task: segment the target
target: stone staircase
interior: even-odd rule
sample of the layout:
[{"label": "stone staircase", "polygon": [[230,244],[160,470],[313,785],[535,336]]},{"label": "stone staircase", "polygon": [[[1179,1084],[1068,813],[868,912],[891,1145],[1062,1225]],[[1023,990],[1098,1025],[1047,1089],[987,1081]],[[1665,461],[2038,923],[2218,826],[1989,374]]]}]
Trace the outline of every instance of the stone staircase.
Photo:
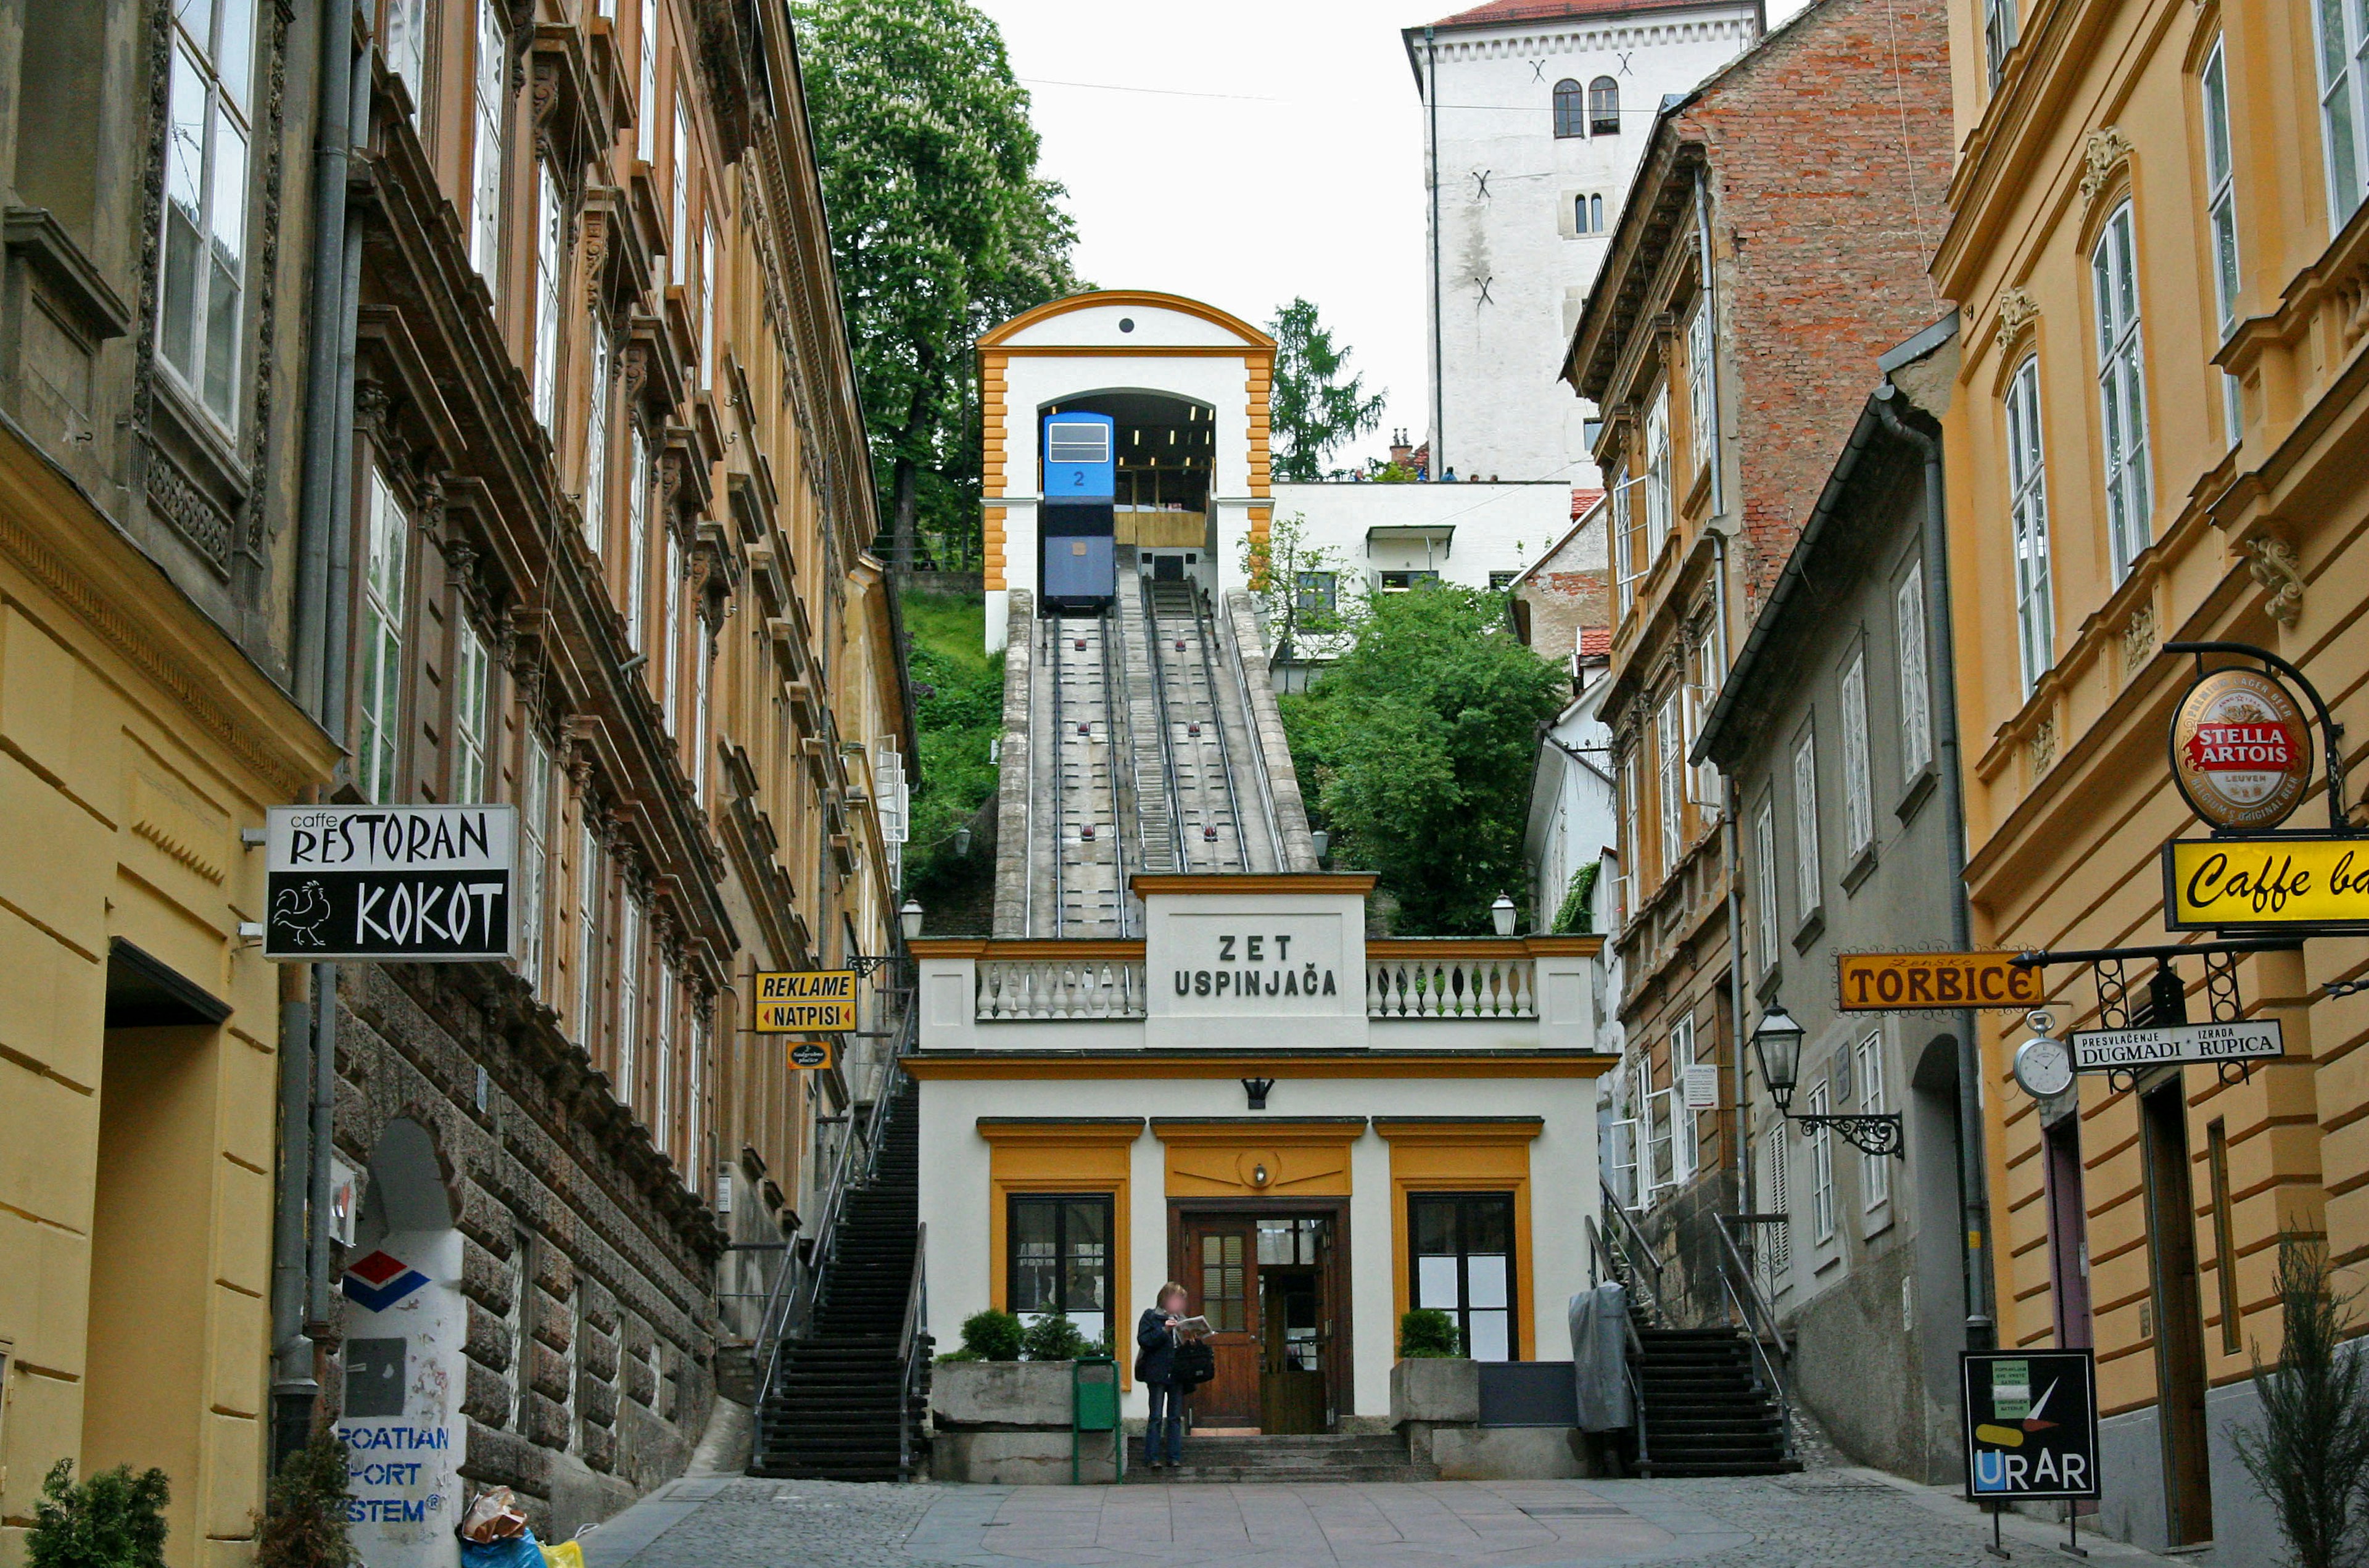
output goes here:
[{"label": "stone staircase", "polygon": [[[912,1084],[899,1078],[871,1181],[849,1194],[822,1283],[818,1305],[809,1332],[784,1346],[780,1372],[759,1403],[750,1473],[758,1476],[864,1481],[904,1480],[899,1406],[904,1397],[902,1329],[915,1258],[918,1221],[918,1105]],[[907,1415],[915,1433],[922,1431],[926,1391]]]},{"label": "stone staircase", "polygon": [[1144,1439],[1129,1438],[1127,1484],[1247,1483],[1309,1483],[1358,1482],[1427,1482],[1436,1479],[1430,1466],[1413,1462],[1402,1434],[1392,1433],[1370,1436],[1340,1435],[1222,1436],[1187,1435],[1184,1445],[1184,1463],[1174,1469],[1151,1469],[1144,1463]]},{"label": "stone staircase", "polygon": [[1798,1460],[1788,1458],[1780,1409],[1757,1379],[1752,1347],[1742,1330],[1728,1326],[1694,1329],[1656,1328],[1639,1322],[1638,1332],[1643,1353],[1638,1368],[1646,1416],[1651,1473],[1655,1478],[1776,1474],[1802,1469]]}]

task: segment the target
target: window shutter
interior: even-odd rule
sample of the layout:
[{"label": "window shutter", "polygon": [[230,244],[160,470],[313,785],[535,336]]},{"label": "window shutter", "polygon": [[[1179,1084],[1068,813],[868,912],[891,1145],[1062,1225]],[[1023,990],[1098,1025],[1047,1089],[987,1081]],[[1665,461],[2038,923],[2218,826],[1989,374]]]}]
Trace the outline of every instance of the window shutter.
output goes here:
[{"label": "window shutter", "polygon": [[1896,598],[1896,624],[1902,729],[1902,766],[1904,778],[1913,779],[1931,762],[1934,754],[1929,699],[1924,599],[1920,571],[1913,568],[1902,584]]},{"label": "window shutter", "polygon": [[1841,682],[1841,713],[1847,837],[1847,849],[1854,857],[1872,843],[1873,829],[1864,653],[1855,656]]},{"label": "window shutter", "polygon": [[1814,734],[1805,734],[1794,754],[1793,775],[1798,919],[1805,920],[1822,905],[1822,875],[1817,818]]}]

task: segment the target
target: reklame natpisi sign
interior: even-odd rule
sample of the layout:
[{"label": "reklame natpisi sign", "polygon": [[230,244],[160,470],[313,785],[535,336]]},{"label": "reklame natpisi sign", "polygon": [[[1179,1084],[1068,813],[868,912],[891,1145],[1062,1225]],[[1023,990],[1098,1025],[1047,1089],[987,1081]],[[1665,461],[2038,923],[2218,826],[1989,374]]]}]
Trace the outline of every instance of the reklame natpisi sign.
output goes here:
[{"label": "reklame natpisi sign", "polygon": [[270,808],[268,814],[265,957],[291,961],[360,959],[446,962],[506,958],[515,953],[516,808],[507,805],[404,807],[315,806]]},{"label": "reklame natpisi sign", "polygon": [[856,976],[853,970],[760,972],[756,977],[754,1030],[758,1034],[848,1032],[857,1028]]}]

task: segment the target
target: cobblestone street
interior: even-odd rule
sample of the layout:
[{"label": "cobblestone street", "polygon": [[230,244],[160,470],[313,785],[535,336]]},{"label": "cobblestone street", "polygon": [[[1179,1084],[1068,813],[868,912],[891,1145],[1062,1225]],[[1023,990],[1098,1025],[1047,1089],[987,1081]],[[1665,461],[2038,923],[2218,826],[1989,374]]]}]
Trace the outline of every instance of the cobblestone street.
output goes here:
[{"label": "cobblestone street", "polygon": [[[1140,1564],[1177,1568],[1497,1568],[1505,1565],[1697,1562],[1708,1568],[1930,1568],[1986,1563],[1987,1519],[1951,1495],[1855,1469],[1766,1479],[1062,1488],[866,1485],[727,1478],[678,1482],[583,1539],[589,1568],[828,1568]],[[2064,1562],[2062,1527],[2010,1517],[2005,1536],[2016,1562]],[[2157,1564],[2166,1559],[2088,1535],[2082,1539],[2094,1564]]]}]

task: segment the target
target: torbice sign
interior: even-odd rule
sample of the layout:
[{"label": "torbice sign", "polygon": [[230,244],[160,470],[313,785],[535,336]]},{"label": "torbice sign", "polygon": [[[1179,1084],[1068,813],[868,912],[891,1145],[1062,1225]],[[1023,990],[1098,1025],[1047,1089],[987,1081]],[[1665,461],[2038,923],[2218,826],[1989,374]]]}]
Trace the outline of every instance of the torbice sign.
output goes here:
[{"label": "torbice sign", "polygon": [[2299,704],[2283,684],[2268,674],[2246,669],[2224,669],[2201,676],[2191,687],[2177,710],[2169,737],[2174,776],[2183,795],[2202,818],[2223,830],[2257,830],[2275,827],[2295,810],[2310,784],[2313,751],[2307,722]]},{"label": "torbice sign", "polygon": [[[761,1034],[844,1032],[857,1028],[856,976],[853,970],[761,972],[755,976],[755,1032]],[[823,1065],[818,1061],[795,1065]]]},{"label": "torbice sign", "polygon": [[319,806],[270,807],[267,817],[266,958],[302,961],[351,958],[435,962],[505,958],[515,952],[515,807],[505,805],[415,807]]},{"label": "torbice sign", "polygon": [[2043,979],[2038,967],[2016,966],[2014,954],[2004,952],[1943,952],[1936,953],[1845,953],[1837,957],[1838,1002],[1843,1012],[1994,1008],[2029,1010],[2044,1001]]},{"label": "torbice sign", "polygon": [[2277,837],[2173,841],[2162,848],[2165,925],[2177,931],[2369,925],[2369,838],[2282,835]]}]

